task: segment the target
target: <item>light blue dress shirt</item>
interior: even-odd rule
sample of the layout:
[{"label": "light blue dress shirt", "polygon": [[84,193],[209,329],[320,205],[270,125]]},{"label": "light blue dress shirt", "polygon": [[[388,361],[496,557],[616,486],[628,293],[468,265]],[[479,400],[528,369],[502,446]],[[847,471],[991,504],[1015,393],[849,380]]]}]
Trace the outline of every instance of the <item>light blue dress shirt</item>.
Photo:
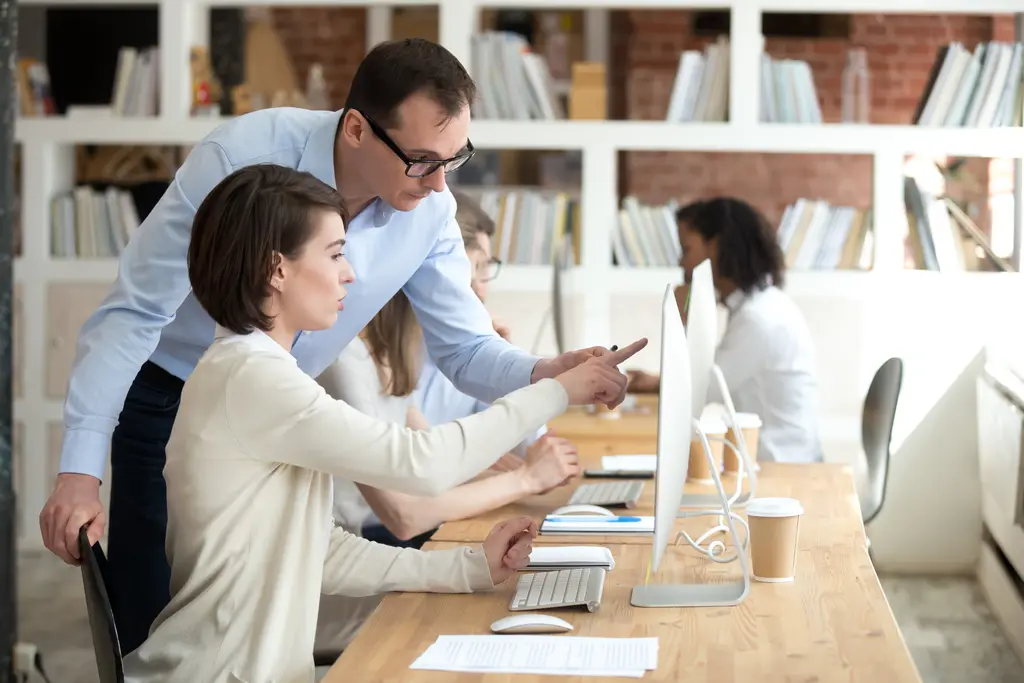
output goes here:
[{"label": "light blue dress shirt", "polygon": [[[159,202],[139,227],[121,256],[118,274],[109,294],[81,329],[65,402],[65,435],[61,457],[61,472],[87,473],[102,479],[111,437],[127,393],[139,369],[147,359],[185,380],[214,338],[214,323],[191,294],[186,257],[195,210],[218,182],[240,167],[260,163],[273,163],[306,171],[336,188],[333,154],[340,113],[277,107],[241,116],[218,127],[192,150]],[[314,378],[327,368],[372,317],[401,288],[406,293],[422,326],[430,356],[461,391],[489,402],[528,384],[537,358],[510,345],[494,333],[489,314],[470,288],[470,266],[455,217],[455,201],[448,189],[424,199],[413,211],[399,212],[377,199],[348,225],[346,251],[357,278],[349,287],[344,309],[332,329],[302,333],[291,350],[302,370]]]},{"label": "light blue dress shirt", "polygon": [[[460,391],[439,369],[428,354],[423,354],[423,367],[412,397],[414,404],[430,425],[439,425],[473,415],[488,408],[490,404],[479,400]],[[547,427],[542,427],[538,432],[521,442],[513,452],[524,457],[526,449],[546,433]]]}]

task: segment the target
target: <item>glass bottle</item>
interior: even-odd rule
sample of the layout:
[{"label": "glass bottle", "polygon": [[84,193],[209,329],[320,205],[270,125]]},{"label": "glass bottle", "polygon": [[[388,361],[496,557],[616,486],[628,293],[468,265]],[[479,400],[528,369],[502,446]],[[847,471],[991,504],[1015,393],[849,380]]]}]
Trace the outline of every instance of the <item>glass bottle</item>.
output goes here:
[{"label": "glass bottle", "polygon": [[326,110],[330,109],[330,105],[326,82],[324,78],[322,65],[318,63],[314,63],[310,68],[307,80],[307,86],[306,99],[308,108],[314,110]]},{"label": "glass bottle", "polygon": [[865,48],[853,48],[848,51],[847,62],[842,74],[842,123],[869,123],[870,117],[870,98],[869,79],[867,67],[867,54]]}]

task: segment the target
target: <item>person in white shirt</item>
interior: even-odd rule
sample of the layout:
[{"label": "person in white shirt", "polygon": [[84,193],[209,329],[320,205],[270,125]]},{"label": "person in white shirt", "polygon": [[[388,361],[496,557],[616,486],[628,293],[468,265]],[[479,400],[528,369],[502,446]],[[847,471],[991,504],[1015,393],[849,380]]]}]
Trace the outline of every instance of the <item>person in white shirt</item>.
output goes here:
[{"label": "person in white shirt", "polygon": [[[822,454],[819,438],[816,350],[803,314],[784,290],[785,259],[772,226],[760,212],[742,200],[724,197],[692,203],[679,209],[676,216],[685,282],[675,292],[685,322],[685,304],[693,268],[706,259],[710,260],[716,292],[728,313],[728,321],[714,360],[721,369],[738,412],[757,413],[762,421],[757,459],[784,462],[821,462]],[[630,390],[639,393],[658,391],[658,378],[639,371],[630,371]],[[716,381],[709,382],[708,403],[718,403],[723,400]]]},{"label": "person in white shirt", "polygon": [[431,552],[394,548],[369,542],[332,525],[332,475],[412,495],[439,495],[485,469],[523,437],[573,404],[618,397],[626,382],[615,366],[629,355],[615,352],[508,394],[483,413],[424,431],[373,418],[331,397],[299,367],[289,348],[301,334],[334,326],[354,274],[344,255],[346,210],[337,192],[311,174],[272,164],[257,164],[235,171],[216,184],[197,209],[187,253],[188,278],[196,299],[216,323],[215,338],[186,381],[166,450],[167,531],[164,545],[171,570],[170,603],[159,613],[144,642],[123,659],[128,683],[307,683],[314,678],[312,654],[320,593],[362,596],[394,591],[464,592],[491,589],[527,563],[537,523],[524,517],[499,524],[481,545]]}]

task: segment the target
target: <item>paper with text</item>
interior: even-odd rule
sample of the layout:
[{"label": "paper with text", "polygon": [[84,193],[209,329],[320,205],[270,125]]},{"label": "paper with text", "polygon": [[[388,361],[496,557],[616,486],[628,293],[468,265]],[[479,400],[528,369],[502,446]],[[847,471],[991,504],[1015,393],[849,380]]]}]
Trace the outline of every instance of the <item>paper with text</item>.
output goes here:
[{"label": "paper with text", "polygon": [[646,670],[656,670],[658,655],[658,638],[611,638],[533,635],[472,635],[462,636],[442,635],[409,668],[416,669],[486,673],[514,673],[544,675],[611,676],[641,678]]}]

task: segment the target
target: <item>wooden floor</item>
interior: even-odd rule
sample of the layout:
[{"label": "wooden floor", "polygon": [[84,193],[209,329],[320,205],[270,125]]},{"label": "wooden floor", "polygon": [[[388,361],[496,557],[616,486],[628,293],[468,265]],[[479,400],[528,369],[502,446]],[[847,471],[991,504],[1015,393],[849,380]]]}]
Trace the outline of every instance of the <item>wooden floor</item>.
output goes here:
[{"label": "wooden floor", "polygon": [[[1024,679],[1024,669],[1001,632],[973,580],[957,578],[882,577],[882,584],[905,639],[925,683],[964,683],[971,680],[989,683],[1021,683]],[[44,551],[19,555],[19,609],[20,639],[40,646],[50,679],[55,683],[94,683],[97,679],[87,621],[80,573]]]}]

